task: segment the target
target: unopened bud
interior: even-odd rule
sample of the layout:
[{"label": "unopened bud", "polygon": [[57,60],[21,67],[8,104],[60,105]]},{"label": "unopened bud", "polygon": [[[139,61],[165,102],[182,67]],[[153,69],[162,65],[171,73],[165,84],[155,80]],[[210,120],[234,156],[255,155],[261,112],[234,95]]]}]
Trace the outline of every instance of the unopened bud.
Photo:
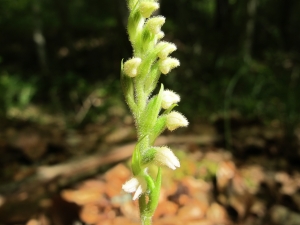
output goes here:
[{"label": "unopened bud", "polygon": [[164,109],[168,109],[170,107],[174,104],[178,103],[180,100],[180,96],[174,92],[170,90],[166,90],[163,92],[162,103],[162,108]]},{"label": "unopened bud", "polygon": [[159,8],[159,4],[155,2],[144,1],[140,3],[140,11],[141,15],[145,18],[149,18],[152,14],[155,11]]},{"label": "unopened bud", "polygon": [[138,71],[137,71],[139,66],[141,63],[141,59],[137,57],[135,58],[134,58],[127,60],[124,64],[124,70],[125,74],[129,76],[130,77],[134,77],[136,76]]},{"label": "unopened bud", "polygon": [[156,16],[158,17],[153,17],[147,20],[146,25],[146,26],[151,33],[156,34],[160,33],[162,25],[165,23],[165,17],[161,16]]},{"label": "unopened bud", "polygon": [[172,131],[178,128],[179,127],[187,127],[188,125],[188,120],[183,115],[178,112],[174,111],[173,111],[167,115],[167,118],[166,125],[169,130]]},{"label": "unopened bud", "polygon": [[165,74],[169,73],[172,69],[179,66],[180,64],[179,60],[174,58],[168,57],[165,59],[160,59],[159,62],[159,68],[161,72],[161,73]]},{"label": "unopened bud", "polygon": [[161,59],[166,59],[169,55],[170,54],[177,49],[176,45],[172,43],[161,41],[163,42],[159,42],[157,45],[158,48],[162,47],[162,50],[158,53],[158,57]]}]

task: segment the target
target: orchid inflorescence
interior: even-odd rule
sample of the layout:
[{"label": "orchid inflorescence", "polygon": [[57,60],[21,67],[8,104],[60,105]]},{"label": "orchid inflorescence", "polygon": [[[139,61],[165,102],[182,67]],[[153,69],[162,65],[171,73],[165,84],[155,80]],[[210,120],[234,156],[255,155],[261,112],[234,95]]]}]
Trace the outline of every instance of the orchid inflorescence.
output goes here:
[{"label": "orchid inflorescence", "polygon": [[[174,154],[171,149],[165,146],[159,147],[154,145],[156,138],[166,129],[172,131],[180,127],[186,127],[188,123],[187,119],[180,113],[173,110],[180,100],[180,96],[171,90],[164,90],[162,83],[158,94],[152,96],[152,93],[156,87],[161,74],[168,74],[171,70],[180,65],[179,60],[168,56],[177,49],[175,44],[160,40],[165,36],[161,29],[166,19],[162,16],[150,16],[159,8],[159,4],[154,0],[128,0],[128,7],[130,11],[127,30],[133,49],[133,57],[121,64],[121,80],[123,92],[127,103],[134,117],[137,130],[138,142],[134,150],[131,163],[133,177],[122,186],[123,190],[129,193],[134,193],[133,200],[139,199],[139,204],[142,222],[142,224],[151,224],[151,218],[157,206],[161,183],[161,166],[169,167],[174,170],[180,166],[180,162]],[[155,179],[149,175],[148,169],[152,164],[159,168]]]}]

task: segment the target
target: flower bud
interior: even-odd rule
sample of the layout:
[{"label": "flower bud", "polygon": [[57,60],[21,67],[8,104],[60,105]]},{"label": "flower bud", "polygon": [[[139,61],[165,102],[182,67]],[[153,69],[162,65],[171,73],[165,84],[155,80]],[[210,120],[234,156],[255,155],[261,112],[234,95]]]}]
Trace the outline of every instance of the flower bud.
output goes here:
[{"label": "flower bud", "polygon": [[140,3],[140,11],[141,15],[145,18],[149,18],[152,14],[155,11],[159,8],[159,4],[155,2],[144,1]]},{"label": "flower bud", "polygon": [[175,167],[180,167],[180,163],[178,159],[171,150],[167,147],[159,147],[161,148],[157,148],[156,147],[157,151],[155,155],[154,162],[160,166],[166,166],[174,170],[177,168]]},{"label": "flower bud", "polygon": [[165,74],[169,73],[172,69],[179,66],[180,64],[179,60],[174,58],[168,57],[165,59],[160,59],[159,62],[159,68],[162,73]]},{"label": "flower bud", "polygon": [[157,44],[157,46],[158,48],[163,47],[161,51],[158,53],[158,57],[161,59],[166,59],[169,55],[170,54],[177,49],[176,45],[172,43],[162,41]]},{"label": "flower bud", "polygon": [[161,32],[161,28],[164,23],[165,23],[165,18],[162,16],[156,16],[158,17],[153,17],[147,20],[146,25],[147,29],[152,33],[155,34],[159,34]]},{"label": "flower bud", "polygon": [[162,107],[163,109],[167,109],[174,104],[178,103],[180,100],[180,96],[174,92],[170,90],[166,90],[163,92],[162,103]]},{"label": "flower bud", "polygon": [[141,177],[140,176],[136,176],[128,180],[124,185],[123,183],[122,189],[126,192],[131,193],[135,192],[134,197],[133,195],[133,200],[135,200],[140,197],[140,195],[146,191],[147,187],[146,181]]},{"label": "flower bud", "polygon": [[188,126],[188,120],[183,115],[178,112],[174,111],[171,111],[167,116],[167,118],[166,125],[169,130],[172,131],[178,128],[179,127],[184,127]]},{"label": "flower bud", "polygon": [[141,59],[139,58],[134,58],[127,60],[124,64],[124,70],[125,74],[129,76],[130,77],[135,77],[137,75],[137,71],[139,66],[141,63]]}]

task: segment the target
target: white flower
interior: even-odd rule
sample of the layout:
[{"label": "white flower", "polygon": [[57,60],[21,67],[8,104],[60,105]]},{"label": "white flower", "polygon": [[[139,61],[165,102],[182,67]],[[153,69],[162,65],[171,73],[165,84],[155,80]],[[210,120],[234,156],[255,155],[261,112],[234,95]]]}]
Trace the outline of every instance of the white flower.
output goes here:
[{"label": "white flower", "polygon": [[162,107],[163,109],[167,109],[173,104],[175,104],[179,102],[180,100],[180,96],[174,92],[170,90],[165,90],[164,92],[163,90],[162,101]]},{"label": "white flower", "polygon": [[183,115],[178,112],[174,111],[171,111],[167,116],[167,118],[166,125],[169,130],[172,131],[178,128],[179,127],[185,127],[189,124],[187,119]]},{"label": "white flower", "polygon": [[159,68],[161,72],[161,73],[165,74],[169,73],[172,69],[179,66],[180,64],[179,60],[174,58],[168,57],[165,59],[160,59],[159,62]]},{"label": "white flower", "polygon": [[175,44],[163,41],[162,41],[157,44],[158,49],[159,48],[163,47],[162,48],[162,50],[158,53],[158,57],[161,59],[166,59],[169,55],[170,54],[177,49],[176,45]]},{"label": "white flower", "polygon": [[180,167],[180,163],[178,159],[171,150],[167,147],[161,147],[156,149],[158,150],[157,151],[155,155],[154,162],[155,162],[159,165],[167,166],[168,167],[174,170],[177,168],[175,167]]},{"label": "white flower", "polygon": [[161,28],[164,23],[165,23],[165,17],[161,16],[155,16],[157,17],[153,17],[147,20],[146,25],[146,26],[151,33],[155,34],[159,34],[161,32]]},{"label": "white flower", "polygon": [[137,71],[139,66],[141,63],[141,59],[137,57],[135,58],[134,58],[127,60],[124,64],[124,70],[125,74],[129,76],[130,77],[135,77],[137,75]]},{"label": "white flower", "polygon": [[140,11],[141,15],[145,18],[149,18],[152,14],[155,11],[159,8],[159,4],[155,2],[144,1],[140,3]]},{"label": "white flower", "polygon": [[136,176],[129,180],[124,184],[122,185],[122,189],[126,192],[131,193],[135,192],[134,197],[133,195],[133,200],[135,200],[139,198],[141,194],[145,192],[147,188],[147,186],[146,182],[142,177]]}]

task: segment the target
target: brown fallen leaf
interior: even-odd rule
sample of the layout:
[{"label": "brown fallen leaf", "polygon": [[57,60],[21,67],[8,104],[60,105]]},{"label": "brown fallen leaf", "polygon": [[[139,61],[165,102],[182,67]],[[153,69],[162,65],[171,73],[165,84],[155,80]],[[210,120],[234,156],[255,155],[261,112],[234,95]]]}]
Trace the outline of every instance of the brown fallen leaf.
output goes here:
[{"label": "brown fallen leaf", "polygon": [[181,221],[185,221],[190,220],[200,219],[204,218],[207,210],[207,205],[197,200],[192,200],[178,210],[178,217]]},{"label": "brown fallen leaf", "polygon": [[208,207],[207,214],[207,219],[208,219],[215,223],[225,223],[225,225],[228,221],[228,216],[226,211],[225,208],[217,203],[213,202],[209,208]]},{"label": "brown fallen leaf", "polygon": [[90,224],[94,224],[98,222],[99,218],[99,210],[98,206],[97,206],[93,204],[88,204],[83,206],[80,212],[80,219],[84,222]]},{"label": "brown fallen leaf", "polygon": [[173,202],[169,201],[162,201],[158,206],[154,214],[153,219],[158,218],[164,216],[173,216],[177,213],[178,207],[178,205]]}]

